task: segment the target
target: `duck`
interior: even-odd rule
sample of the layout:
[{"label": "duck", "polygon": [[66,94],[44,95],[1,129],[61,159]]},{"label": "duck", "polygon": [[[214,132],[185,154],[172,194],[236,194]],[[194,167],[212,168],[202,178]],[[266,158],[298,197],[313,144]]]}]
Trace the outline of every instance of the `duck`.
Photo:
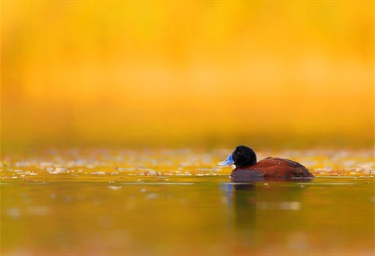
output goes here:
[{"label": "duck", "polygon": [[232,170],[230,177],[232,182],[243,182],[267,179],[281,179],[285,180],[292,179],[310,179],[314,178],[313,174],[304,166],[297,162],[288,159],[273,157],[268,157],[258,162],[257,161],[257,157],[253,149],[247,146],[239,145],[235,149],[226,159],[217,165],[222,166],[230,165],[234,164],[236,168]]}]

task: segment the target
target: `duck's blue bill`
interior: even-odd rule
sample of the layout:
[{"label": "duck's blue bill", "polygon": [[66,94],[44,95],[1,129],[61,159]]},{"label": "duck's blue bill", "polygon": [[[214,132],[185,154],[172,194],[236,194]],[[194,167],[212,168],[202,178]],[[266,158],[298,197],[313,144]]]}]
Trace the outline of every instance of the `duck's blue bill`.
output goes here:
[{"label": "duck's blue bill", "polygon": [[223,161],[218,163],[219,167],[220,166],[230,165],[234,163],[233,159],[232,158],[232,154],[231,154]]}]

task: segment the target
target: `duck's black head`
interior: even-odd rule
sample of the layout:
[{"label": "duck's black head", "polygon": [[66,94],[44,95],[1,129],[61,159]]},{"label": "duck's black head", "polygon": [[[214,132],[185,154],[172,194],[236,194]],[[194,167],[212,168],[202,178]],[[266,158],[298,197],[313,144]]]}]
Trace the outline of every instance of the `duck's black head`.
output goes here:
[{"label": "duck's black head", "polygon": [[255,152],[250,148],[245,146],[239,145],[241,146],[237,146],[235,150],[227,157],[227,159],[222,162],[219,163],[219,165],[224,165],[235,164],[237,168],[239,168],[247,166],[254,165],[257,161]]},{"label": "duck's black head", "polygon": [[235,167],[240,167],[249,166],[255,164],[257,161],[255,152],[250,148],[245,146],[239,145],[241,146],[237,146],[235,150],[233,151],[232,156],[234,163],[237,166]]}]

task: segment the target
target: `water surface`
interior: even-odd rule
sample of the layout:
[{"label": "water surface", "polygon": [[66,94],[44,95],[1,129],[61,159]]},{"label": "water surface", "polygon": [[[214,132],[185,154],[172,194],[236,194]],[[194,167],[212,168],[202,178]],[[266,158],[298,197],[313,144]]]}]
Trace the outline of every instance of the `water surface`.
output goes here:
[{"label": "water surface", "polygon": [[[141,151],[121,151],[93,150],[87,151],[69,150],[27,154],[21,156],[5,155],[2,163],[1,180],[1,255],[55,255],[59,254],[102,255],[304,255],[374,255],[374,205],[375,201],[372,156],[370,151],[347,152],[343,151],[298,152],[294,151],[280,152],[281,156],[302,162],[318,177],[312,181],[276,182],[267,181],[239,184],[230,183],[228,178],[231,168],[217,168],[216,163],[227,155],[227,149],[208,152],[185,150]],[[270,152],[260,152],[265,156]]]}]

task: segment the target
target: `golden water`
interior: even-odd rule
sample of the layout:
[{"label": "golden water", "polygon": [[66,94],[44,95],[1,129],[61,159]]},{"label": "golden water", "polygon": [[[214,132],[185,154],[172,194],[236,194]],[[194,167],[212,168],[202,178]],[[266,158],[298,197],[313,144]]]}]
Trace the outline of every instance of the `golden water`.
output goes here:
[{"label": "golden water", "polygon": [[248,184],[234,184],[229,182],[230,167],[217,167],[217,162],[225,158],[231,150],[225,149],[204,151],[188,149],[154,150],[117,150],[93,149],[87,150],[72,149],[42,151],[17,154],[3,154],[1,176],[1,255],[212,255],[282,255],[332,254],[371,255],[374,251],[374,171],[372,150],[314,150],[292,151],[263,151],[258,153],[259,159],[268,156],[280,156],[300,162],[310,169],[316,177],[313,181],[279,182],[262,181]]}]

